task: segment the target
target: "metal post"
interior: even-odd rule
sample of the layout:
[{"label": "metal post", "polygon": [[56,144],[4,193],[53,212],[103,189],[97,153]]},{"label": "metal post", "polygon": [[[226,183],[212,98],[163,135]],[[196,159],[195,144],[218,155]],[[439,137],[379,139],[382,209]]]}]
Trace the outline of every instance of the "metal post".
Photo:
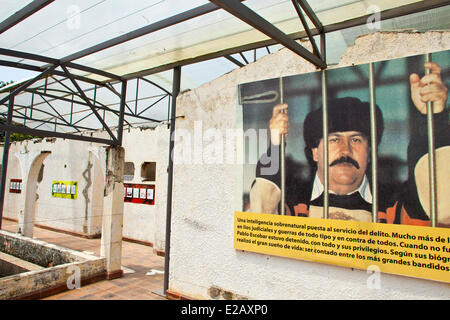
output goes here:
[{"label": "metal post", "polygon": [[172,202],[172,195],[173,173],[173,156],[175,128],[176,112],[176,99],[180,91],[181,75],[181,67],[175,67],[173,73],[172,104],[171,108],[170,131],[169,157],[168,178],[168,187],[166,208],[167,212],[166,219],[165,251],[164,278],[164,287],[163,291],[165,295],[168,289],[169,281],[169,273],[170,251],[170,242],[171,224]]},{"label": "metal post", "polygon": [[326,74],[326,70],[322,70],[322,108],[323,130],[323,161],[324,165],[323,170],[323,180],[324,178],[323,184],[324,188],[323,211],[323,218],[328,220],[329,210],[329,192],[328,153],[328,122],[327,93]]},{"label": "metal post", "polygon": [[299,3],[295,0],[291,0],[298,15],[302,24],[311,44],[313,49],[313,53],[317,56],[320,56],[319,50],[316,44],[311,31],[303,14],[300,7]]},{"label": "metal post", "polygon": [[73,110],[74,98],[74,94],[72,94],[71,104],[70,119],[70,123],[72,126],[73,118]]},{"label": "metal post", "polygon": [[127,85],[127,81],[125,80],[123,81],[122,82],[121,93],[120,108],[119,119],[117,136],[118,138],[118,145],[122,147],[123,133],[124,113],[125,109],[126,99]]},{"label": "metal post", "polygon": [[32,102],[30,106],[30,114],[29,116],[31,120],[33,118],[33,114],[34,98],[34,91],[32,94]]},{"label": "metal post", "polygon": [[[10,143],[10,131],[6,129],[5,135],[4,148],[3,153],[2,166],[0,186],[0,230],[1,230],[3,214],[4,200],[5,193],[6,187],[6,178],[8,162],[9,151]],[[8,112],[7,117],[7,125],[11,125],[12,121],[12,117],[14,104],[14,96],[11,96],[9,100]]]},{"label": "metal post", "polygon": [[[31,96],[30,110],[30,114],[29,118],[32,119],[32,110],[34,103],[34,91]],[[24,123],[24,128],[26,125],[26,121],[27,113],[28,113],[26,108]]]},{"label": "metal post", "polygon": [[93,100],[93,105],[96,105],[96,101],[97,89],[97,85],[94,85],[94,89]]},{"label": "metal post", "polygon": [[168,95],[168,108],[167,121],[168,129],[170,125],[170,121],[169,123],[170,120],[171,108],[171,97],[172,96]]},{"label": "metal post", "polygon": [[376,136],[377,138],[376,115],[375,90],[374,77],[374,64],[369,62],[369,77],[370,99],[370,113],[371,135],[371,160],[372,182],[372,187],[371,185],[372,193],[372,222],[378,222],[378,190],[377,157],[377,143]]},{"label": "metal post", "polygon": [[[433,102],[427,102],[427,127],[428,141],[429,179],[430,201],[430,221],[432,227],[436,227],[437,219],[437,208],[436,181],[435,158],[434,128],[433,119]],[[425,57],[426,62],[431,62],[431,55],[429,52]],[[427,68],[426,73],[427,75],[431,73],[431,70]]]},{"label": "metal post", "polygon": [[326,35],[324,32],[320,34],[320,53],[322,60],[326,63],[327,63],[326,54]]},{"label": "metal post", "polygon": [[[285,203],[286,196],[285,187],[285,135],[283,134],[281,135],[280,150],[280,157],[279,155],[280,163],[280,172],[281,178],[280,185],[281,191],[280,212],[281,216],[286,214]],[[280,104],[284,104],[283,85],[283,81],[281,76],[279,79],[280,100]]]},{"label": "metal post", "polygon": [[136,95],[135,104],[135,114],[137,114],[138,104],[139,87],[139,78],[137,78],[136,81],[136,92],[135,97]]},{"label": "metal post", "polygon": [[249,63],[245,56],[241,51],[240,53],[239,53],[243,60],[244,60],[245,64],[249,64]]}]

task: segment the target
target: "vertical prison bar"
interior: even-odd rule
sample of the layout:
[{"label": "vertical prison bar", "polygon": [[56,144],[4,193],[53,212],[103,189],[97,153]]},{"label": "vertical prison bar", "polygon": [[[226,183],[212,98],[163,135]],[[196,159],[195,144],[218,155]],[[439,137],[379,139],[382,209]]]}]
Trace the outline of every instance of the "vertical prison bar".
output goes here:
[{"label": "vertical prison bar", "polygon": [[[281,215],[285,215],[285,198],[286,200],[285,193],[285,135],[283,134],[281,135],[280,150],[280,161],[281,187],[281,192],[280,213]],[[281,76],[279,80],[280,100],[280,104],[284,104],[283,87],[283,81]]]},{"label": "vertical prison bar", "polygon": [[164,284],[163,291],[165,295],[169,287],[170,248],[171,234],[172,200],[173,174],[173,161],[175,133],[176,115],[176,99],[180,91],[181,85],[181,66],[174,67],[173,74],[171,104],[170,130],[169,153],[168,176],[167,191],[166,214],[165,250],[164,275]]},{"label": "vertical prison bar", "polygon": [[323,171],[323,180],[324,178],[323,184],[324,188],[323,211],[323,218],[328,220],[329,210],[329,186],[328,153],[328,126],[327,95],[327,91],[326,70],[322,70],[322,116],[323,122],[322,120],[323,132],[323,164],[324,162]]},{"label": "vertical prison bar", "polygon": [[[435,228],[437,219],[436,188],[436,181],[435,158],[434,130],[433,117],[433,102],[427,102],[427,123],[428,145],[428,150],[429,158],[428,156],[429,164],[428,162],[429,172],[429,181],[430,203],[430,225]],[[431,54],[429,53],[425,55],[425,59],[426,63],[431,62]],[[426,67],[426,73],[427,75],[431,73],[430,69]]]},{"label": "vertical prison bar", "polygon": [[370,101],[370,120],[371,138],[370,142],[371,146],[371,160],[372,182],[371,188],[372,190],[372,222],[378,222],[378,171],[377,162],[377,137],[376,114],[375,89],[374,76],[374,64],[369,62],[369,79]]}]

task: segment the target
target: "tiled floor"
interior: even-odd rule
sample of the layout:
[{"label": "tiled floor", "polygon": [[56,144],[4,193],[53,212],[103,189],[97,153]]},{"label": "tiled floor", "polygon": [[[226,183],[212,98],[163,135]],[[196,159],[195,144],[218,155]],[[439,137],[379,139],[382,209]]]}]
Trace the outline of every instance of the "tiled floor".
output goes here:
[{"label": "tiled floor", "polygon": [[[67,291],[45,298],[47,300],[163,300],[167,299],[153,292],[163,290],[163,280],[164,258],[153,253],[153,248],[142,245],[124,241],[122,244],[122,264],[124,271],[123,277],[112,280],[105,280],[83,286],[80,288]],[[40,240],[44,241],[79,251],[87,251],[99,256],[100,251],[100,239],[86,239],[35,227],[34,230],[34,237]],[[17,223],[9,221],[2,220],[2,230],[17,232]]]}]

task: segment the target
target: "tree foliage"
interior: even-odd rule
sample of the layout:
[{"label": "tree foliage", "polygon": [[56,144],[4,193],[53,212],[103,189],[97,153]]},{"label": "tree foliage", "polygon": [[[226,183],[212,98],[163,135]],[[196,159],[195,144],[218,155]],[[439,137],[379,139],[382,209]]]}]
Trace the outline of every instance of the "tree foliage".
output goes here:
[{"label": "tree foliage", "polygon": [[0,81],[0,88],[10,84],[14,82],[12,81],[8,81],[10,82],[6,81],[8,82]]}]

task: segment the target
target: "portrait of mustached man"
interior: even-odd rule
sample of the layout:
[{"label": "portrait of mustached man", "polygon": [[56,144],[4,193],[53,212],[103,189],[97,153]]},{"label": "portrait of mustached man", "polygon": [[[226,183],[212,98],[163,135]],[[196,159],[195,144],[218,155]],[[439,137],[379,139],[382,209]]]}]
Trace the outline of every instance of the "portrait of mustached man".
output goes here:
[{"label": "portrait of mustached man", "polygon": [[[315,109],[307,115],[303,124],[303,137],[305,145],[305,155],[309,163],[316,170],[312,180],[307,183],[292,180],[289,174],[286,178],[286,215],[322,218],[324,201],[324,166],[328,165],[329,201],[329,219],[372,221],[372,193],[369,173],[371,154],[370,104],[352,96],[327,101],[328,125],[328,140],[324,142],[322,127],[322,108]],[[448,159],[450,141],[448,120],[447,101],[447,88],[441,77],[441,67],[437,63],[427,62],[423,66],[431,72],[421,77],[415,73],[409,75],[410,95],[419,124],[425,130],[418,130],[410,137],[407,157],[408,167],[408,181],[399,185],[397,192],[383,192],[383,187],[379,186],[378,209],[378,222],[430,226],[429,211],[421,194],[428,193],[420,186],[428,184],[417,171],[419,167],[426,172],[426,158],[428,150],[426,103],[432,101],[433,109],[436,153],[440,159]],[[250,190],[248,211],[275,214],[280,213],[280,170],[265,170],[267,166],[261,157],[256,167],[256,177]],[[289,131],[289,113],[287,104],[278,104],[273,107],[269,126],[270,130],[270,147],[264,156],[266,159],[279,154],[282,134],[286,137]],[[437,222],[437,227],[450,227],[450,213],[445,208],[449,201],[444,197],[440,197],[443,202]],[[379,144],[382,138],[384,127],[382,111],[377,105],[375,109],[376,133],[376,143]],[[446,175],[448,181],[448,165],[437,166],[437,176]],[[324,163],[323,144],[328,142],[328,164]]]}]

